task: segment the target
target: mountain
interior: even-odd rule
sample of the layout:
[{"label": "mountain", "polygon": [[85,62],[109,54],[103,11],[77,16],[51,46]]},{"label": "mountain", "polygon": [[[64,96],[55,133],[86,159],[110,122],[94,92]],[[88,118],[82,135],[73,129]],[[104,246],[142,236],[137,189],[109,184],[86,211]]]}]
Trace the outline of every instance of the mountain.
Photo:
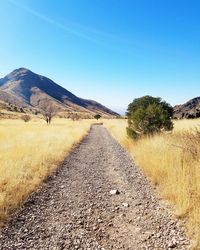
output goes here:
[{"label": "mountain", "polygon": [[176,105],[174,108],[174,118],[180,119],[181,118],[199,118],[200,116],[200,97],[197,97],[190,100],[184,104],[182,105]]},{"label": "mountain", "polygon": [[33,108],[41,109],[43,103],[56,106],[60,111],[73,112],[78,112],[92,115],[98,113],[104,116],[119,116],[117,113],[111,110],[97,102],[92,100],[88,100],[80,98],[75,95],[59,85],[48,78],[37,74],[25,68],[20,68],[13,71],[9,74],[0,80],[0,100],[22,107]]}]

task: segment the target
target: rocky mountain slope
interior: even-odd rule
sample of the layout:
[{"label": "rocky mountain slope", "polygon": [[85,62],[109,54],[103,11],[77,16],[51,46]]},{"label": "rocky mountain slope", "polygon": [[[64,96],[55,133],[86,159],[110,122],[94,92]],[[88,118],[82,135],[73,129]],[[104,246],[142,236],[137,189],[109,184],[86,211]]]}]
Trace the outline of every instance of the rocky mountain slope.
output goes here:
[{"label": "rocky mountain slope", "polygon": [[40,109],[45,102],[45,105],[51,104],[61,111],[74,112],[78,112],[92,115],[96,113],[107,116],[118,116],[118,114],[102,105],[96,101],[83,99],[78,97],[64,88],[54,82],[50,79],[46,77],[37,74],[25,68],[20,68],[15,70],[0,80],[0,100],[22,107],[35,108]]},{"label": "rocky mountain slope", "polygon": [[182,105],[176,105],[174,108],[174,118],[180,119],[181,118],[199,118],[200,116],[200,97],[197,97],[190,100],[184,104]]}]

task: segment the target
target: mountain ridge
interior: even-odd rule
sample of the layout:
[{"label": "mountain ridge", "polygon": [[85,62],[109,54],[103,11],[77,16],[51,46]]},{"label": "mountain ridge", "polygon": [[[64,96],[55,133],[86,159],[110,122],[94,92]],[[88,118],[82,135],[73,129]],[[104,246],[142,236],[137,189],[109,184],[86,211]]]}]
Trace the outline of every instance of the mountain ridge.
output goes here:
[{"label": "mountain ridge", "polygon": [[174,106],[174,118],[180,119],[183,118],[199,118],[200,116],[200,97],[195,97],[186,102],[186,103]]},{"label": "mountain ridge", "polygon": [[106,116],[119,116],[116,112],[93,100],[85,99],[78,97],[74,94],[58,84],[51,80],[50,78],[37,74],[26,68],[21,67],[21,68],[13,70],[13,71],[4,77],[0,79],[0,100],[4,101],[9,100],[10,103],[15,104],[20,104],[24,107],[28,107],[41,108],[40,105],[42,101],[54,103],[54,105],[58,107],[64,111],[88,113],[90,114],[99,113]]}]

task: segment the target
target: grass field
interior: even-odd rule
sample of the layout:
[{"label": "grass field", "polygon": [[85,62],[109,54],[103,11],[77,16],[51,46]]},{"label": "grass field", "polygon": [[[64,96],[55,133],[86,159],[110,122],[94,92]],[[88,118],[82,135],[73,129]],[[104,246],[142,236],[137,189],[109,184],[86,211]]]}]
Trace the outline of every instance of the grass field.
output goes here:
[{"label": "grass field", "polygon": [[[170,133],[143,138],[137,141],[127,139],[126,132],[127,120],[116,119],[114,120],[103,120],[104,125],[111,133],[129,152],[137,163],[150,178],[154,184],[159,186],[160,194],[163,198],[169,200],[175,207],[177,216],[187,218],[188,232],[199,244],[200,240],[200,182],[198,181],[200,178],[200,134],[199,130],[200,120],[189,120],[175,121],[174,131]],[[43,120],[36,119],[26,123],[20,120],[0,120],[0,221],[3,223],[11,211],[19,206],[24,199],[39,186],[39,185],[58,165],[64,158],[73,146],[80,141],[89,130],[92,120],[73,121],[65,119],[55,119],[50,126],[47,126]]]},{"label": "grass field", "polygon": [[0,223],[4,222],[8,215],[14,208],[18,207],[27,195],[34,191],[38,186],[63,159],[73,146],[80,141],[90,128],[91,120],[74,121],[63,119],[54,120],[50,126],[46,125],[44,120],[38,120],[40,119],[26,123],[20,120],[0,120]]},{"label": "grass field", "polygon": [[187,221],[188,231],[192,238],[200,245],[200,165],[200,120],[180,120],[174,122],[174,129],[172,133],[163,134],[145,138],[135,141],[128,139],[126,135],[127,120],[108,120],[103,122],[104,124],[115,138],[127,149],[136,162],[150,178],[153,183],[159,186],[160,194],[163,198],[168,200],[175,205],[175,212],[178,217],[185,217]]}]

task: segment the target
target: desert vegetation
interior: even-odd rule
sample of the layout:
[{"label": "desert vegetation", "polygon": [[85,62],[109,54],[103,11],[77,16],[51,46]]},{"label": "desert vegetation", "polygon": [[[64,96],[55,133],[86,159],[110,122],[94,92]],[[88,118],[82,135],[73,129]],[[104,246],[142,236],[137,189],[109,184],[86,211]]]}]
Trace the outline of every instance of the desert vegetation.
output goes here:
[{"label": "desert vegetation", "polygon": [[101,115],[99,114],[95,114],[94,117],[97,121],[101,118]]},{"label": "desert vegetation", "polygon": [[40,107],[43,119],[46,121],[47,125],[50,125],[53,118],[55,117],[58,112],[58,108],[54,105],[54,103],[49,102],[49,103],[45,100],[43,101],[42,101],[40,105],[41,105]]},{"label": "desert vegetation", "polygon": [[136,139],[142,136],[143,135],[151,134],[152,135],[159,132],[164,131],[169,131],[173,129],[173,124],[171,120],[171,118],[173,115],[173,108],[167,103],[160,98],[158,97],[146,96],[142,96],[144,97],[134,99],[132,103],[129,104],[127,112],[128,122],[127,133],[129,137]]},{"label": "desert vegetation", "polygon": [[29,122],[31,120],[31,116],[26,114],[25,114],[21,116],[21,119],[25,122]]},{"label": "desert vegetation", "polygon": [[5,119],[0,121],[0,219],[1,223],[5,220],[10,212],[21,204],[25,197],[38,187],[38,186],[58,165],[64,158],[73,146],[80,141],[90,128],[91,120],[74,121],[63,119],[57,119],[55,118],[51,125],[47,127],[43,121],[35,118],[26,124],[21,120],[7,120]]},{"label": "desert vegetation", "polygon": [[151,180],[153,184],[157,185],[161,197],[169,201],[174,206],[175,214],[179,217],[185,218],[189,234],[196,242],[196,246],[200,244],[200,174],[200,119],[190,120],[180,120],[174,121],[174,128],[172,132],[161,133],[148,136],[143,136],[138,140],[129,139],[126,132],[127,120],[117,120],[105,120],[104,124],[111,133],[129,152],[136,162]]}]

